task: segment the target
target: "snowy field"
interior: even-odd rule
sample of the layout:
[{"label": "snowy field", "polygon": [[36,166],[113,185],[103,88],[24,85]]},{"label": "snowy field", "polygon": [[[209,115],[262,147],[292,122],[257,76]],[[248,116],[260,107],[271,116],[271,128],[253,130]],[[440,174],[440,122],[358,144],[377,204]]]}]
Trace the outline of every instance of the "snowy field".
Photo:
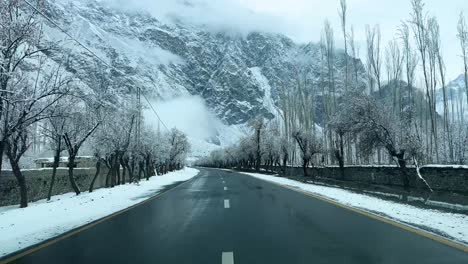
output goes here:
[{"label": "snowy field", "polygon": [[463,214],[457,214],[428,209],[424,209],[413,206],[385,200],[363,194],[360,194],[338,188],[321,186],[303,183],[284,178],[254,173],[243,173],[251,176],[264,180],[295,188],[336,201],[340,203],[380,215],[409,225],[427,230],[433,230],[435,233],[462,243],[468,246],[468,216]]},{"label": "snowy field", "polygon": [[27,208],[21,209],[15,206],[0,207],[0,257],[35,244],[91,222],[141,202],[158,193],[163,187],[177,182],[189,180],[198,174],[199,170],[191,168],[186,168],[182,170],[169,173],[163,176],[151,177],[149,181],[142,180],[139,186],[135,184],[130,184],[119,186],[112,188],[104,188],[98,189],[91,193],[85,192],[77,196],[73,193],[69,193],[61,195],[53,196],[50,202],[43,200],[31,203]]}]

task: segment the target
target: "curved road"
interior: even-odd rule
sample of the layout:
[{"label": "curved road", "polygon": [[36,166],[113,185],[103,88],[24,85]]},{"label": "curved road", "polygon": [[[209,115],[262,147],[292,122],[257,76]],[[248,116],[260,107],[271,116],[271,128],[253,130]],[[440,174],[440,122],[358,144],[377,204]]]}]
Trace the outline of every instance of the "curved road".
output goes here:
[{"label": "curved road", "polygon": [[273,184],[243,174],[211,169],[200,169],[200,174],[191,181],[181,184],[160,196],[132,209],[16,260],[15,263],[189,263],[217,264],[222,263],[250,264],[261,263],[360,263],[468,263],[468,253],[369,217]]}]

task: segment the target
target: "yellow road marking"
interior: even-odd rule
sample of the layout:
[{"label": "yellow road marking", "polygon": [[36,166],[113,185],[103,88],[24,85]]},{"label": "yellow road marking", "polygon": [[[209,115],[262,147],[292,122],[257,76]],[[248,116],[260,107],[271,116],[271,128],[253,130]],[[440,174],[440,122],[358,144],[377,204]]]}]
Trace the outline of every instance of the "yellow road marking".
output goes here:
[{"label": "yellow road marking", "polygon": [[0,260],[0,264],[6,264],[33,253],[56,243],[67,238],[77,234],[108,220],[128,211],[134,208],[144,204],[157,198],[197,178],[196,176],[180,184],[175,187],[165,191],[157,194],[141,202],[131,206],[99,219],[72,230],[65,234],[60,235],[47,241],[43,243],[39,242],[40,244],[36,246],[33,245],[32,248],[28,249],[17,254],[2,260]]},{"label": "yellow road marking", "polygon": [[294,188],[290,186],[284,185],[278,183],[255,177],[244,173],[244,174],[257,179],[262,180],[287,189],[298,192],[305,195],[334,205],[357,213],[371,218],[394,226],[430,239],[443,244],[457,249],[468,253],[468,246],[451,240],[430,232],[398,222],[394,220],[366,211],[350,206],[337,202],[328,198],[305,191],[298,188]]}]

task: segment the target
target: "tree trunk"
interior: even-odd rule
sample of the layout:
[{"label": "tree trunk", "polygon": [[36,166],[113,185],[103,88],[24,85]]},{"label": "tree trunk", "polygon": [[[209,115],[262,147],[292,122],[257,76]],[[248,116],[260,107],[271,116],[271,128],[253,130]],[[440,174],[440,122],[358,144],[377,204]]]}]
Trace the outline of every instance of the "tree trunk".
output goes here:
[{"label": "tree trunk", "polygon": [[95,182],[100,173],[101,163],[100,159],[98,159],[98,161],[96,163],[96,172],[90,184],[89,190],[90,194],[93,190]]},{"label": "tree trunk", "polygon": [[307,177],[308,176],[307,169],[308,161],[307,159],[303,159],[303,171],[304,177]]},{"label": "tree trunk", "polygon": [[1,175],[3,162],[3,158],[5,150],[5,143],[4,141],[0,141],[0,177]]},{"label": "tree trunk", "polygon": [[138,181],[142,180],[141,179],[142,169],[142,162],[140,162],[142,161],[138,162]]},{"label": "tree trunk", "polygon": [[120,159],[116,154],[115,163],[115,168],[117,176],[117,185],[120,185],[121,184],[121,180],[120,165]]},{"label": "tree trunk", "polygon": [[55,149],[54,161],[53,164],[52,175],[50,184],[47,197],[47,201],[50,201],[56,177],[57,167],[59,166],[60,156],[61,142],[60,138],[58,144],[56,151]]},{"label": "tree trunk", "polygon": [[150,174],[150,168],[151,160],[149,155],[146,156],[145,168],[147,180],[149,180]]},{"label": "tree trunk", "polygon": [[119,162],[123,169],[122,174],[122,184],[125,185],[126,183],[126,170],[127,172],[123,157],[123,155],[121,155]]},{"label": "tree trunk", "polygon": [[145,160],[141,162],[141,166],[140,170],[142,171],[144,176],[147,181],[149,180],[149,175],[147,169],[148,165],[146,161],[146,157]]},{"label": "tree trunk", "polygon": [[132,183],[134,177],[133,174],[133,170],[127,161],[125,165],[127,167],[128,175],[128,183]]},{"label": "tree trunk", "polygon": [[338,161],[340,173],[340,179],[343,180],[344,180],[345,177],[344,172],[344,144],[343,135],[341,134],[339,134],[339,150],[337,150],[335,155]]},{"label": "tree trunk", "polygon": [[110,187],[113,188],[115,186],[116,182],[116,176],[115,159],[116,159],[115,154],[113,154],[111,155],[110,164]]},{"label": "tree trunk", "polygon": [[13,173],[16,178],[17,179],[20,190],[20,208],[24,208],[28,206],[27,190],[25,177],[24,176],[21,171],[17,161],[16,161],[14,157],[9,154],[8,154]]},{"label": "tree trunk", "polygon": [[260,133],[261,133],[260,129],[257,129],[256,133],[257,141],[256,159],[255,164],[255,169],[258,173],[260,170],[261,159],[260,140]]},{"label": "tree trunk", "polygon": [[286,154],[283,158],[283,172],[284,176],[286,176],[287,162],[287,160],[288,158]]},{"label": "tree trunk", "polygon": [[76,195],[79,195],[81,192],[75,181],[74,176],[74,171],[75,161],[76,155],[70,155],[69,158],[68,166],[69,168],[69,180],[72,188]]},{"label": "tree trunk", "polygon": [[338,153],[336,153],[336,157],[338,161],[340,174],[340,179],[343,180],[344,180],[344,157],[339,154],[338,152],[340,151],[335,151]]},{"label": "tree trunk", "polygon": [[400,174],[403,184],[404,189],[408,191],[410,186],[409,185],[409,179],[406,170],[406,161],[404,158],[404,154],[402,153],[400,153],[396,155],[396,156],[400,169]]},{"label": "tree trunk", "polygon": [[110,164],[106,164],[106,166],[108,169],[106,176],[106,180],[105,185],[106,188],[110,187],[110,181],[112,170],[111,166],[108,165]]}]

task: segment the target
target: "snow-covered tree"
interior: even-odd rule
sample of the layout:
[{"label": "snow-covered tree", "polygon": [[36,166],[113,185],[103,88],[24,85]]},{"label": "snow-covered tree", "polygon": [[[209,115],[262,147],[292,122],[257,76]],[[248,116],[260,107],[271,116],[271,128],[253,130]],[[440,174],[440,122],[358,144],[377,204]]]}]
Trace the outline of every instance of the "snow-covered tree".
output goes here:
[{"label": "snow-covered tree", "polygon": [[[375,150],[379,148],[385,148],[390,157],[394,158],[397,164],[401,169],[401,177],[405,188],[409,188],[409,180],[405,170],[407,166],[408,161],[419,159],[423,156],[422,144],[419,130],[406,127],[402,127],[397,115],[391,114],[390,107],[386,107],[379,104],[375,99],[370,96],[362,94],[359,94],[352,97],[347,97],[350,101],[350,105],[348,109],[349,114],[346,122],[352,125],[353,132],[357,134],[359,138],[359,143],[360,151],[370,154]],[[404,134],[399,132],[404,130]]]},{"label": "snow-covered tree", "polygon": [[174,127],[169,133],[167,137],[168,142],[170,147],[168,160],[167,163],[168,170],[171,171],[179,169],[183,166],[185,160],[190,150],[190,145],[188,141],[187,137],[184,133]]},{"label": "snow-covered tree", "polygon": [[322,145],[320,141],[313,135],[309,133],[301,131],[296,131],[293,135],[293,137],[296,141],[299,147],[301,154],[302,164],[304,176],[308,176],[307,169],[314,155],[322,152]]},{"label": "snow-covered tree", "polygon": [[82,102],[69,107],[68,119],[63,136],[64,141],[68,155],[68,164],[69,180],[72,188],[78,196],[81,192],[74,178],[74,167],[76,166],[75,161],[83,144],[96,130],[102,122],[98,117],[88,114],[92,113],[96,110],[91,108]]}]

